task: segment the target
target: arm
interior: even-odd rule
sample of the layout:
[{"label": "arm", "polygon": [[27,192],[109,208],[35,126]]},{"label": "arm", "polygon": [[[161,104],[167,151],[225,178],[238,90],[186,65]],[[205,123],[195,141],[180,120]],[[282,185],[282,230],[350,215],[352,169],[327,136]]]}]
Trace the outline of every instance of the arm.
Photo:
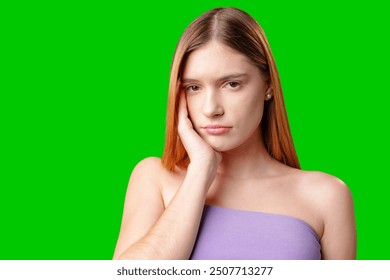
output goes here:
[{"label": "arm", "polygon": [[193,129],[192,124],[188,118],[185,99],[181,97],[179,115],[179,135],[190,157],[191,162],[188,168],[184,180],[169,205],[165,209],[162,197],[159,175],[162,167],[160,162],[155,159],[147,159],[141,162],[134,170],[130,180],[125,205],[121,230],[114,256],[114,259],[189,259],[197,234],[207,191],[214,179],[217,167],[221,159],[221,155],[208,146]]},{"label": "arm", "polygon": [[189,167],[187,174],[181,186],[166,209],[164,207],[157,183],[154,179],[149,179],[156,170],[156,168],[147,168],[153,165],[157,165],[156,162],[152,163],[152,159],[146,159],[137,166],[132,175],[126,197],[125,207],[120,235],[114,257],[114,259],[188,259],[191,253],[196,238],[204,203],[205,194],[208,188],[206,180],[206,176],[202,175],[201,168]]},{"label": "arm", "polygon": [[322,257],[324,259],[348,259],[346,260],[356,259],[356,234],[355,221],[352,196],[350,191],[346,185],[343,182],[336,178],[333,177],[326,181],[326,187],[322,193],[322,199],[324,203],[322,209],[324,225],[324,231],[321,239]]}]

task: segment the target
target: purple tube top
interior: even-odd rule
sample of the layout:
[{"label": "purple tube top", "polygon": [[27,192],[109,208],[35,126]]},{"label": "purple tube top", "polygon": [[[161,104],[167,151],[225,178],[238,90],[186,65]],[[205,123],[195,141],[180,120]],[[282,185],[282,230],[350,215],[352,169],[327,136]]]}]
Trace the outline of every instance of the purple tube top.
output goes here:
[{"label": "purple tube top", "polygon": [[190,259],[207,260],[237,260],[241,259],[248,260],[257,260],[261,259],[274,260],[317,260],[321,259],[321,249],[318,237],[310,225],[300,219],[285,215],[267,213],[233,209],[206,205],[203,214],[196,242],[193,250]]}]

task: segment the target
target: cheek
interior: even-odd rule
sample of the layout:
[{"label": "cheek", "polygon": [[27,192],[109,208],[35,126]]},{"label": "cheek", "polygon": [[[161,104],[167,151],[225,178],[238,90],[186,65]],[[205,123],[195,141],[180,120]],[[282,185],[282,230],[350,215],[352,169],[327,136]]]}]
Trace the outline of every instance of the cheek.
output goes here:
[{"label": "cheek", "polygon": [[244,129],[243,134],[245,130],[248,133],[250,133],[254,130],[258,128],[259,124],[261,123],[262,115],[262,108],[257,107],[256,110],[248,111],[241,115],[240,122],[240,127]]},{"label": "cheek", "polygon": [[[240,119],[243,123],[243,125],[253,125],[258,124],[261,120],[263,114],[264,104],[263,100],[262,100],[256,96],[255,98],[250,98],[241,103],[241,106],[236,106],[238,107],[234,110],[239,114],[240,114]],[[240,104],[238,101],[236,104]]]}]

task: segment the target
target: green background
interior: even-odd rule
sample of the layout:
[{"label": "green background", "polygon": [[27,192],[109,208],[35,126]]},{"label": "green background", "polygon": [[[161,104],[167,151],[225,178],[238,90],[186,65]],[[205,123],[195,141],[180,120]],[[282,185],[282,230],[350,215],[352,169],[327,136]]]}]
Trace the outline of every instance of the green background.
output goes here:
[{"label": "green background", "polygon": [[139,3],[109,1],[103,2],[77,2],[61,1],[1,4],[0,11],[1,48],[0,119],[1,123],[0,152],[1,171],[0,180],[0,259],[111,259],[119,230],[125,192],[130,173],[137,162],[148,156],[161,156],[164,142],[166,99],[171,59],[177,42],[185,27],[198,15],[216,6],[234,6],[244,9],[258,20],[266,32],[280,72],[292,133],[303,169],[324,171],[340,178],[350,187],[354,197],[358,237],[358,259],[390,259],[389,227],[388,218],[390,211],[387,201],[389,196],[388,169],[389,149],[388,122],[389,92],[386,80],[389,73],[388,8],[379,2],[367,1],[358,4],[354,1],[298,2],[261,1],[182,1],[178,4],[143,1]]}]

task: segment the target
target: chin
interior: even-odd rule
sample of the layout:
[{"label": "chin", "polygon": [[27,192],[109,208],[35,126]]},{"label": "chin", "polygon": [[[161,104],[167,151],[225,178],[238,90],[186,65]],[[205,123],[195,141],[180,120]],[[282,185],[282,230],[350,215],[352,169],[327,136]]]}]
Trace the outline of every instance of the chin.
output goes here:
[{"label": "chin", "polygon": [[251,137],[245,138],[247,137],[220,137],[222,138],[216,137],[209,138],[207,137],[202,138],[216,151],[219,152],[226,152],[231,151],[249,144],[250,138]]},{"label": "chin", "polygon": [[227,141],[222,142],[212,141],[207,141],[207,142],[215,151],[220,152],[226,152],[234,149],[238,147],[238,145],[236,145],[233,143],[227,143]]}]

